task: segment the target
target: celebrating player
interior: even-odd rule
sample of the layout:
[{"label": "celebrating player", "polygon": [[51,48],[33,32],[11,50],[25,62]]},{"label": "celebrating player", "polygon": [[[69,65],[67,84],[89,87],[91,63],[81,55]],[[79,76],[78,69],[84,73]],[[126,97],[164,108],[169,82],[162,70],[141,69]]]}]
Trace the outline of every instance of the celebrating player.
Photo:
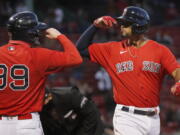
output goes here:
[{"label": "celebrating player", "polygon": [[[159,102],[159,98],[161,83],[165,74],[168,73],[173,76],[176,82],[171,90],[174,95],[178,95],[180,92],[180,82],[178,82],[180,79],[180,67],[177,62],[174,56],[168,48],[160,44],[155,41],[148,39],[145,34],[148,30],[150,22],[150,18],[147,12],[143,9],[138,7],[131,6],[124,9],[122,16],[115,19],[109,16],[104,16],[97,19],[94,22],[81,36],[77,43],[77,47],[80,52],[82,56],[88,57],[91,61],[99,64],[105,68],[111,77],[113,84],[114,101],[117,103],[113,119],[114,131],[115,135],[160,135]],[[116,26],[121,33],[121,35],[124,39],[118,42],[96,43],[90,43],[96,31],[101,28],[104,29],[114,27],[112,26]]]},{"label": "celebrating player", "polygon": [[[82,59],[78,51],[74,45],[66,36],[62,34],[57,30],[53,28],[48,28],[46,24],[39,22],[37,16],[32,12],[27,11],[18,13],[10,17],[7,26],[9,32],[11,36],[8,44],[1,47],[0,50],[0,116],[0,135],[43,135],[41,124],[38,113],[42,108],[44,96],[45,91],[44,90],[45,81],[48,75],[54,72],[58,72],[59,71],[66,66],[70,66],[82,63]],[[59,41],[63,47],[65,51],[58,51],[37,47],[32,48],[38,42],[39,36],[44,32],[47,38]]]}]

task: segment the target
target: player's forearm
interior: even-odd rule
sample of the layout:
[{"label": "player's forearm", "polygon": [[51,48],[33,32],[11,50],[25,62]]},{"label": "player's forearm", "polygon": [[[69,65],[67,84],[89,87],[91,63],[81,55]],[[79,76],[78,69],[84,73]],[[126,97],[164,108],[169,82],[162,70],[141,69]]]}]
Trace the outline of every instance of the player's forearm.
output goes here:
[{"label": "player's forearm", "polygon": [[94,25],[90,25],[92,26],[89,26],[87,30],[82,34],[77,42],[76,41],[77,48],[80,52],[80,53],[84,51],[84,50],[88,48],[88,47],[92,42],[93,36],[94,38],[95,33],[97,30],[97,29]]},{"label": "player's forearm", "polygon": [[176,82],[180,80],[180,68],[177,68],[172,74],[172,75]]},{"label": "player's forearm", "polygon": [[176,72],[175,80],[178,81],[180,81],[180,68],[178,68]]},{"label": "player's forearm", "polygon": [[60,42],[64,49],[64,53],[66,54],[67,59],[67,63],[72,64],[78,64],[82,63],[82,58],[80,54],[79,53],[79,52],[76,47],[66,36],[62,34],[63,35],[59,35],[57,38],[59,42]]}]

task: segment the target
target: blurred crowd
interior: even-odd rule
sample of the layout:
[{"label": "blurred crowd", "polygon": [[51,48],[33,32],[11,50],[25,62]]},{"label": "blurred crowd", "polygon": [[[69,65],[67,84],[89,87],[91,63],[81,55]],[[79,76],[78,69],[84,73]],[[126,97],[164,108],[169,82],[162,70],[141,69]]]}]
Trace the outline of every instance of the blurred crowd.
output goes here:
[{"label": "blurred crowd", "polygon": [[[27,6],[27,0],[0,0],[0,31],[6,31],[4,27],[9,16],[16,12],[31,10],[35,11],[43,22],[49,23],[48,25],[56,28],[67,35],[74,42],[76,42],[80,35],[93,21],[97,17],[105,15],[110,15],[114,17],[120,16],[124,8],[130,5],[136,5],[145,8],[149,13],[151,17],[151,28],[148,36],[162,43],[169,47],[178,58],[180,58],[180,46],[177,44],[180,43],[180,39],[178,39],[178,34],[180,34],[180,5],[178,0],[85,0],[87,1],[79,0],[74,1],[72,0],[38,0],[33,2],[33,6]],[[106,135],[113,135],[111,131],[112,129],[112,116],[115,105],[112,95],[112,88],[110,79],[106,71],[98,65],[85,61],[83,64],[77,67],[67,69],[59,74],[54,74],[50,76],[47,82],[47,87],[64,86],[74,85],[78,86],[82,93],[95,102],[99,109],[104,123],[107,128]],[[161,111],[160,115],[161,117],[161,135],[176,135],[180,134],[180,99],[177,97],[173,97],[170,93],[170,88],[173,83],[172,77],[167,76],[164,81],[161,92],[161,105],[160,103]],[[94,38],[94,41],[100,42],[116,40],[120,40],[121,38],[118,34],[117,30],[113,29],[102,30],[97,33]],[[48,40],[44,40],[43,43],[44,47],[55,49],[60,49],[56,42]],[[7,40],[6,34],[0,34],[1,45],[5,43]]]}]

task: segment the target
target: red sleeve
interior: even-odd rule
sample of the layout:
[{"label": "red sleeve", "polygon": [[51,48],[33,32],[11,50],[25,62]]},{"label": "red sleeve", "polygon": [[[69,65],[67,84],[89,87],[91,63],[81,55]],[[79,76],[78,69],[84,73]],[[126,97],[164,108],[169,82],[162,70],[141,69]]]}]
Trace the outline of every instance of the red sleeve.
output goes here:
[{"label": "red sleeve", "polygon": [[106,43],[95,43],[89,46],[88,50],[89,52],[91,61],[99,64],[103,66],[105,66],[107,64],[108,60],[111,56],[110,54],[111,50],[110,44],[111,46],[112,42],[108,42]]},{"label": "red sleeve", "polygon": [[163,69],[164,67],[166,71],[170,74],[177,68],[180,67],[179,63],[177,62],[175,57],[169,49],[170,48],[168,48],[164,46],[162,46],[161,59],[161,63],[163,67]]},{"label": "red sleeve", "polygon": [[[60,70],[64,67],[67,66],[71,66],[76,65],[82,63],[82,58],[79,53],[75,46],[66,36],[62,35],[61,35],[57,38],[59,42],[60,42],[64,49],[64,51],[59,51],[51,50],[43,48],[39,48],[37,51],[37,54],[39,58],[39,67],[40,65],[45,73],[46,74],[47,74],[59,71]],[[35,49],[37,49],[36,47]]]},{"label": "red sleeve", "polygon": [[61,42],[62,47],[63,45],[64,50],[63,54],[66,55],[66,62],[67,62],[65,66],[77,65],[78,64],[82,63],[82,61],[83,61],[81,56],[74,43],[72,43],[65,35],[61,35],[57,38],[59,42],[60,44]]}]

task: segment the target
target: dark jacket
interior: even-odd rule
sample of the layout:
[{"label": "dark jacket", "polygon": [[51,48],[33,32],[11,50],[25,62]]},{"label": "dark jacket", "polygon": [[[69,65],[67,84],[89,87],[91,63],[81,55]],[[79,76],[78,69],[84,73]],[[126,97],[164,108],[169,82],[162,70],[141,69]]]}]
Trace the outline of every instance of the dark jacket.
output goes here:
[{"label": "dark jacket", "polygon": [[[45,135],[102,135],[103,131],[103,126],[100,119],[100,115],[98,110],[96,106],[92,101],[87,99],[86,97],[81,94],[80,93],[77,87],[58,87],[60,88],[55,88],[51,89],[53,100],[46,106],[44,108],[41,116],[44,129]],[[47,118],[52,120],[48,122]],[[44,122],[43,123],[43,119],[46,119]]]}]

